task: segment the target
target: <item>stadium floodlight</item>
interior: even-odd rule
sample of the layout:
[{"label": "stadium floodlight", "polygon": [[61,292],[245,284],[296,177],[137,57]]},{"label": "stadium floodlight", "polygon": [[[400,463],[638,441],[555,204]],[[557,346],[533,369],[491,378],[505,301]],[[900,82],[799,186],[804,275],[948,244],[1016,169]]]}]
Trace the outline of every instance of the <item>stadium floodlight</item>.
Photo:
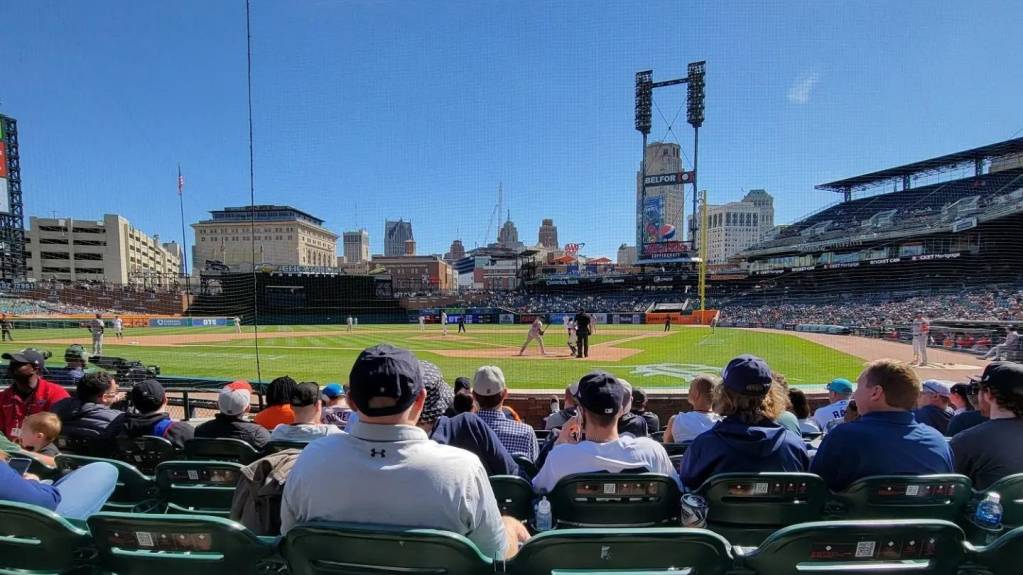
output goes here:
[{"label": "stadium floodlight", "polygon": [[653,87],[652,76],[652,70],[647,70],[636,73],[635,80],[635,129],[645,135],[649,134],[652,126],[652,91]]},{"label": "stadium floodlight", "polygon": [[705,61],[688,63],[687,117],[687,122],[695,128],[699,128],[702,124],[704,120],[704,87]]}]

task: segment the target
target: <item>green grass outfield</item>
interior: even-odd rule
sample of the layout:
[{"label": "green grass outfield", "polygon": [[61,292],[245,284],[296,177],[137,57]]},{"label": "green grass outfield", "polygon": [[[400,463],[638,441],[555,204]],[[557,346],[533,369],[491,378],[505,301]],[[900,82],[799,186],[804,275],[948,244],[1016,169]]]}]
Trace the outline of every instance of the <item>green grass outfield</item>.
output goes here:
[{"label": "green grass outfield", "polygon": [[[441,339],[439,326],[430,325],[424,335],[415,325],[365,325],[348,334],[343,326],[261,326],[259,343],[261,375],[264,382],[286,373],[297,379],[322,382],[344,381],[359,350],[382,341],[411,349],[421,358],[438,364],[450,383],[458,376],[470,376],[482,364],[501,365],[512,388],[560,388],[592,369],[604,369],[643,387],[680,387],[696,372],[718,373],[728,360],[741,353],[753,353],[766,359],[774,370],[784,374],[795,385],[821,384],[839,376],[853,379],[863,366],[861,359],[791,335],[718,328],[713,334],[708,328],[676,326],[667,337],[639,337],[645,334],[660,334],[662,326],[599,326],[597,335],[591,337],[591,346],[615,340],[614,347],[639,350],[636,354],[617,360],[538,359],[530,357],[497,357],[521,346],[529,326],[469,325],[466,336]],[[164,375],[198,376],[257,379],[255,345],[253,338],[234,339],[234,328],[127,328],[123,346],[118,344],[108,330],[104,354],[159,365]],[[30,345],[51,351],[57,365],[67,344],[56,340],[74,339],[89,348],[89,334],[83,329],[15,330],[16,343],[3,342],[0,351],[13,351]],[[201,335],[207,339],[212,334],[225,334],[224,341],[178,342],[172,347],[145,346],[144,336]],[[565,331],[559,326],[552,326],[544,338],[549,351],[567,353]],[[482,355],[493,349],[496,357],[452,357],[439,354],[445,350],[464,350]],[[538,354],[535,344],[526,353]],[[253,328],[248,326],[242,331],[251,335]],[[312,332],[332,331],[328,336]],[[455,334],[456,326],[451,326],[448,333]],[[273,333],[288,334],[273,338]]]}]

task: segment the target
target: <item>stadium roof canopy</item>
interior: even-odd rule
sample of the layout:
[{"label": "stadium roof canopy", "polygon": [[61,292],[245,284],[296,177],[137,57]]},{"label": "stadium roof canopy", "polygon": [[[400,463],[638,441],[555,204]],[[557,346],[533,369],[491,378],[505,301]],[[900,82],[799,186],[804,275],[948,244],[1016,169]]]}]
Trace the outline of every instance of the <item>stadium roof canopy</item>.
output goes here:
[{"label": "stadium roof canopy", "polygon": [[1023,153],[1023,137],[993,144],[887,169],[819,185],[815,189],[846,194],[856,191],[871,188],[888,181],[896,179],[906,179],[915,175],[938,172],[957,167],[969,162],[978,162],[988,158]]}]

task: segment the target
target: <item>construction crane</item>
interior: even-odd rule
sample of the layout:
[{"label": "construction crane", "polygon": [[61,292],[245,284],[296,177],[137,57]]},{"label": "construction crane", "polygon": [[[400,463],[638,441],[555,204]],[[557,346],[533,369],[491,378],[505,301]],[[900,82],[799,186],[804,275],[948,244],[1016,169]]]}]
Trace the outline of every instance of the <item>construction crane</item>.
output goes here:
[{"label": "construction crane", "polygon": [[[500,227],[500,222],[499,220],[503,205],[503,190],[501,182],[499,184],[497,194],[497,202],[491,213],[483,243],[484,247],[489,242],[491,232],[494,228],[495,220],[497,220],[498,228]],[[496,230],[495,232],[495,242],[496,240]]]}]

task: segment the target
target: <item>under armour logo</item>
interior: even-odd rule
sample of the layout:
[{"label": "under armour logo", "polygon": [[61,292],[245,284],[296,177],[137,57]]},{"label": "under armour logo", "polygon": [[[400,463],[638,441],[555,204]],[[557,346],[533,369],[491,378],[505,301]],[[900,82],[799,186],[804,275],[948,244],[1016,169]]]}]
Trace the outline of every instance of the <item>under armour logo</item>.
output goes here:
[{"label": "under armour logo", "polygon": [[386,456],[386,450],[382,449],[378,451],[377,449],[371,449],[371,457],[375,457],[379,455],[382,458]]}]

